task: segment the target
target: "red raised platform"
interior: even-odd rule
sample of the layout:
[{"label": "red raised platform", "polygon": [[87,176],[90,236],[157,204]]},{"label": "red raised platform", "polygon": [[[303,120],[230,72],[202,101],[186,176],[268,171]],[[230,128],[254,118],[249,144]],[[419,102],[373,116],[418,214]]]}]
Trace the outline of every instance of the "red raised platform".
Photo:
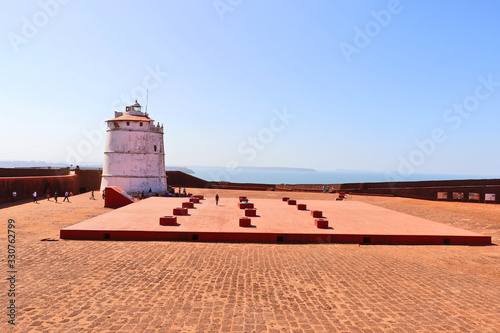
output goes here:
[{"label": "red raised platform", "polygon": [[248,217],[243,217],[239,219],[239,226],[242,227],[251,227],[251,219]]},{"label": "red raised platform", "polygon": [[189,202],[196,203],[200,203],[200,199],[198,198],[193,197],[189,199]]},{"label": "red raised platform", "polygon": [[326,229],[329,227],[328,224],[328,220],[319,218],[321,219],[315,219],[315,225],[317,228]]},{"label": "red raised platform", "polygon": [[248,203],[248,202],[246,203],[240,202],[238,205],[239,208],[242,209],[250,208],[254,208],[254,203]]},{"label": "red raised platform", "polygon": [[194,208],[194,203],[192,202],[183,202],[182,204],[182,208]]},{"label": "red raised platform", "polygon": [[323,211],[316,210],[312,210],[311,212],[311,216],[315,218],[319,218],[323,217],[322,212]]},{"label": "red raised platform", "polygon": [[257,214],[257,210],[254,208],[245,208],[245,216],[256,216]]},{"label": "red raised platform", "polygon": [[297,204],[297,209],[300,210],[305,210],[307,209],[307,205],[305,204]]},{"label": "red raised platform", "polygon": [[172,226],[173,225],[177,225],[177,217],[175,216],[163,216],[165,217],[160,217],[159,222],[160,225],[168,225]]},{"label": "red raised platform", "polygon": [[151,197],[65,228],[60,231],[60,239],[119,240],[153,240],[227,242],[285,243],[345,243],[378,244],[422,244],[491,245],[491,237],[379,207],[355,201],[313,200],[302,200],[312,210],[319,210],[331,220],[336,222],[334,228],[322,229],[315,227],[310,215],[301,211],[277,204],[279,199],[253,199],[255,205],[259,207],[259,216],[254,218],[254,225],[249,228],[240,228],[237,222],[241,217],[241,211],[237,206],[238,198],[228,198],[223,205],[216,206],[214,198],[207,199],[207,203],[189,211],[191,215],[177,215],[177,226],[159,225],[158,221],[159,217],[168,214],[181,205],[185,198],[173,198]]},{"label": "red raised platform", "polygon": [[178,207],[173,209],[173,215],[188,215],[188,209],[183,207],[182,208]]},{"label": "red raised platform", "polygon": [[290,199],[287,201],[288,205],[296,205],[296,200]]}]

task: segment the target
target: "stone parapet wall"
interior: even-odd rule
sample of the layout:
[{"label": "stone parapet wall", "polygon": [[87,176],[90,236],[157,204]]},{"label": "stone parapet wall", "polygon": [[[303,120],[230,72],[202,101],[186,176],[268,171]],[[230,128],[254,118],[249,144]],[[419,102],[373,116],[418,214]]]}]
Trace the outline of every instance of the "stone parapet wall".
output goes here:
[{"label": "stone parapet wall", "polygon": [[66,168],[0,168],[0,177],[18,177],[39,176],[52,176],[69,175],[70,171],[70,167]]},{"label": "stone parapet wall", "polygon": [[17,192],[17,196],[15,200],[21,200],[29,198],[32,198],[33,191],[37,191],[39,200],[44,198],[47,188],[51,190],[51,198],[56,190],[57,190],[60,197],[64,196],[65,191],[73,192],[75,194],[79,193],[78,190],[78,176],[76,175],[54,176],[24,177],[8,177],[0,178],[0,203],[2,203],[14,201],[12,194],[13,190]]}]

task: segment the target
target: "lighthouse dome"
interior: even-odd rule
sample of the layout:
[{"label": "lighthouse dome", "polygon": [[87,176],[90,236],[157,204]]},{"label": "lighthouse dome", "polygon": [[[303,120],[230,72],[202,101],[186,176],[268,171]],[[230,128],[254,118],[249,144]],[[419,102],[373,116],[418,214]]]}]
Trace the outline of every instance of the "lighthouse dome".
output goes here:
[{"label": "lighthouse dome", "polygon": [[126,113],[132,115],[144,116],[146,114],[141,111],[142,108],[140,104],[135,99],[135,103],[131,105],[126,107]]}]

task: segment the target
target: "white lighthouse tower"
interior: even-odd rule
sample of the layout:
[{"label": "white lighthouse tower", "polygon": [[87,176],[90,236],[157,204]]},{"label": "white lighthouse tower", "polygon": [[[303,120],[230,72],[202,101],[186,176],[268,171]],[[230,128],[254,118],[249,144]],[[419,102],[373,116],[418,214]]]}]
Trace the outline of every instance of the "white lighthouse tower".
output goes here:
[{"label": "white lighthouse tower", "polygon": [[158,123],[155,127],[154,122],[147,113],[141,111],[141,106],[136,99],[135,104],[126,107],[126,112],[115,112],[115,118],[107,121],[107,132],[105,146],[101,191],[108,186],[117,186],[129,193],[146,191],[162,192],[167,190],[167,180],[165,168],[165,159],[163,137],[163,126]]}]

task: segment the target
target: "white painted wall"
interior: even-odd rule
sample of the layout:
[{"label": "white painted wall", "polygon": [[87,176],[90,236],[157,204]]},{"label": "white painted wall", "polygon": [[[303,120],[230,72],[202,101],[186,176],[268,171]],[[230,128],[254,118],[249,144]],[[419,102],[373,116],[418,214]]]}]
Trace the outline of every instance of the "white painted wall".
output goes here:
[{"label": "white painted wall", "polygon": [[[107,186],[117,186],[129,193],[140,192],[144,191],[148,192],[150,188],[154,192],[161,192],[167,190],[167,182],[165,170],[165,159],[163,137],[163,132],[156,130],[151,129],[149,123],[145,122],[142,128],[138,122],[132,122],[127,126],[127,121],[114,121],[108,123],[104,154],[103,172],[101,186],[101,191]],[[119,127],[114,126],[117,122]]]}]

